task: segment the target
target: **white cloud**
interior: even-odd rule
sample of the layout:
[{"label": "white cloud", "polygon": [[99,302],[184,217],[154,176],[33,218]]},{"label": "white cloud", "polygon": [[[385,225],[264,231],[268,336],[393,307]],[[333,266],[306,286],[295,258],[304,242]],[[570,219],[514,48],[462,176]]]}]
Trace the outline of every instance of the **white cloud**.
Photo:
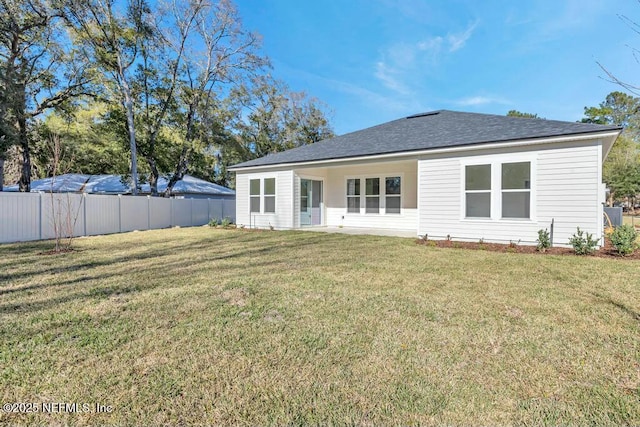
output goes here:
[{"label": "white cloud", "polygon": [[400,74],[399,70],[388,66],[385,62],[380,61],[376,63],[374,76],[382,82],[385,87],[399,93],[404,94],[409,92],[407,88],[396,76]]},{"label": "white cloud", "polygon": [[398,95],[410,95],[412,91],[410,82],[415,80],[417,76],[423,75],[426,68],[438,63],[443,55],[450,54],[463,48],[472,35],[478,25],[478,20],[467,26],[465,30],[460,32],[434,36],[412,43],[403,42],[394,44],[381,51],[381,57],[373,65],[373,76],[386,88]]},{"label": "white cloud", "polygon": [[508,100],[502,97],[482,96],[473,96],[469,97],[454,101],[454,103],[461,106],[477,106],[489,104],[500,104],[507,105],[512,103]]},{"label": "white cloud", "polygon": [[463,33],[447,34],[447,41],[449,45],[449,52],[454,52],[464,47],[468,39],[470,38],[478,24],[478,20],[468,27]]}]

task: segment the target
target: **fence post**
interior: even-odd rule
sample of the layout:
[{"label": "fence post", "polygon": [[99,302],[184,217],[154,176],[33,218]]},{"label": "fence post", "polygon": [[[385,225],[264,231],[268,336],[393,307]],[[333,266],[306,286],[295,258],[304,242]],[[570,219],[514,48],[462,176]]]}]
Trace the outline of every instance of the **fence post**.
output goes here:
[{"label": "fence post", "polygon": [[174,208],[174,201],[173,203],[174,198],[173,197],[169,199],[170,201],[170,227],[168,228],[172,228],[173,226]]},{"label": "fence post", "polygon": [[39,220],[39,240],[43,240],[42,231],[43,227],[42,225],[43,219],[42,221],[43,211],[43,203],[42,198],[44,193],[40,191],[39,194],[39,213],[40,211]]},{"label": "fence post", "polygon": [[83,235],[86,236],[88,235],[87,230],[87,195],[86,193],[82,193],[81,203],[83,203],[83,207],[84,225]]},{"label": "fence post", "polygon": [[151,230],[151,217],[150,219],[151,213],[151,208],[150,203],[151,205],[150,199],[151,201],[151,195],[148,195],[147,198],[147,215],[148,225],[147,229],[150,230]]},{"label": "fence post", "polygon": [[119,229],[119,233],[122,233],[122,195],[120,194],[118,194],[118,211]]}]

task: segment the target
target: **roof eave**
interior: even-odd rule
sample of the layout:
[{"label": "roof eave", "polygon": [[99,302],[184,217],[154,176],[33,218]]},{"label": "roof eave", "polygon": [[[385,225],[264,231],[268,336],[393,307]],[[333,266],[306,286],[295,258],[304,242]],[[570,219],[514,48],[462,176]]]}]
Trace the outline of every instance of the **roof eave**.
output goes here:
[{"label": "roof eave", "polygon": [[473,151],[504,147],[513,147],[564,142],[588,140],[599,138],[610,138],[614,141],[624,128],[620,127],[602,131],[584,132],[573,134],[567,134],[556,136],[531,138],[489,142],[482,142],[451,147],[434,148],[388,153],[333,158],[295,162],[290,162],[241,167],[233,166],[228,169],[232,172],[245,172],[257,170],[265,170],[314,165],[321,165],[327,163],[344,163],[354,161],[388,159],[419,156],[425,154],[437,154],[455,152]]}]

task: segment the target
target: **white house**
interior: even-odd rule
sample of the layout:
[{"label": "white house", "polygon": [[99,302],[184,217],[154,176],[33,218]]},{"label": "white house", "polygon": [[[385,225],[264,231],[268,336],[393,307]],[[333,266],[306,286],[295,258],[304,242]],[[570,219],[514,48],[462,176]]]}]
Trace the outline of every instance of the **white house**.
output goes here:
[{"label": "white house", "polygon": [[553,244],[565,246],[578,227],[602,239],[605,186],[602,182],[602,163],[622,129],[618,127],[439,110],[407,117],[348,134],[235,165],[237,223],[250,227],[273,227],[277,229],[298,229],[306,227],[362,227],[409,231],[431,238],[459,240],[535,244],[538,229],[550,229],[553,221]]}]

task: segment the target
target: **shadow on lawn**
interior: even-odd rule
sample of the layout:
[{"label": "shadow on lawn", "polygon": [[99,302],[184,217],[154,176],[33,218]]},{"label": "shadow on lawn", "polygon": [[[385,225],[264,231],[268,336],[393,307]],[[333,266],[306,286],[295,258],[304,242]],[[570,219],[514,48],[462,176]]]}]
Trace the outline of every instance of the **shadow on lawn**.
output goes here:
[{"label": "shadow on lawn", "polygon": [[[131,285],[101,288],[99,283],[97,287],[85,288],[86,292],[80,292],[60,297],[37,301],[0,305],[0,313],[30,312],[46,309],[75,300],[85,300],[98,297],[103,298],[116,294],[142,291],[156,288],[165,282],[152,279],[165,272],[180,269],[192,269],[198,272],[201,265],[221,261],[244,258],[253,260],[267,254],[277,259],[280,253],[289,256],[292,248],[298,250],[306,246],[312,246],[322,243],[327,244],[339,239],[320,236],[310,238],[301,238],[289,243],[277,238],[278,244],[272,244],[271,239],[261,241],[262,245],[254,249],[245,249],[217,255],[207,256],[186,262],[182,260],[170,260],[174,256],[184,250],[198,251],[213,249],[208,243],[219,243],[219,241],[182,245],[145,252],[132,256],[126,256],[66,266],[27,272],[16,275],[0,275],[0,281],[10,279],[27,278],[45,273],[56,273],[71,270],[76,273],[75,277],[65,280],[52,280],[51,282],[39,283],[21,287],[0,289],[0,296],[4,295],[83,284],[119,277],[126,278],[128,272],[134,271],[138,274],[147,274],[149,278],[144,285],[130,286]],[[116,265],[120,268],[95,275],[77,275],[98,267],[107,267]],[[129,262],[146,261],[150,259],[154,260],[142,267],[137,266],[129,267]],[[225,270],[246,269],[245,263],[240,263],[236,266],[224,265]],[[273,264],[272,260],[258,263],[252,262],[253,267],[262,265],[266,267]],[[182,277],[188,277],[188,272]]]},{"label": "shadow on lawn", "polygon": [[640,323],[640,314],[634,310],[623,304],[615,301],[610,297],[606,297],[600,294],[592,292],[591,294],[603,303],[611,305],[626,313],[627,314]]},{"label": "shadow on lawn", "polygon": [[[299,238],[283,244],[278,232],[262,232],[258,233],[238,232],[230,232],[229,236],[214,236],[204,239],[198,239],[196,244],[190,243],[164,246],[157,249],[122,256],[76,263],[62,266],[56,265],[43,269],[37,269],[25,272],[0,274],[0,284],[5,281],[24,279],[48,273],[57,273],[72,270],[81,272],[88,269],[133,261],[142,261],[152,258],[167,257],[185,251],[214,251],[228,243],[238,244],[247,243],[259,243],[270,250],[283,249],[313,245],[321,242],[328,243],[338,239],[332,236],[314,236],[310,238],[301,233]],[[146,243],[136,241],[125,244],[114,242],[112,251],[121,251],[129,249],[139,249],[141,244]],[[37,244],[27,245],[28,250],[20,250],[18,254],[32,254],[35,249],[40,251],[48,247],[42,241]],[[92,249],[84,249],[78,252],[56,255],[62,257],[73,257],[80,258],[84,256],[90,256]],[[4,263],[0,264],[4,271],[11,267],[23,264],[27,261],[23,257],[12,263]],[[241,252],[234,254],[211,258],[211,260],[221,259],[245,255],[246,253]],[[110,247],[98,249],[109,252]],[[52,262],[56,262],[56,258],[51,258]],[[261,249],[257,252],[267,252]],[[159,242],[151,242],[147,244],[153,244]],[[4,253],[0,249],[0,256]],[[0,295],[4,292],[0,289]]]}]

